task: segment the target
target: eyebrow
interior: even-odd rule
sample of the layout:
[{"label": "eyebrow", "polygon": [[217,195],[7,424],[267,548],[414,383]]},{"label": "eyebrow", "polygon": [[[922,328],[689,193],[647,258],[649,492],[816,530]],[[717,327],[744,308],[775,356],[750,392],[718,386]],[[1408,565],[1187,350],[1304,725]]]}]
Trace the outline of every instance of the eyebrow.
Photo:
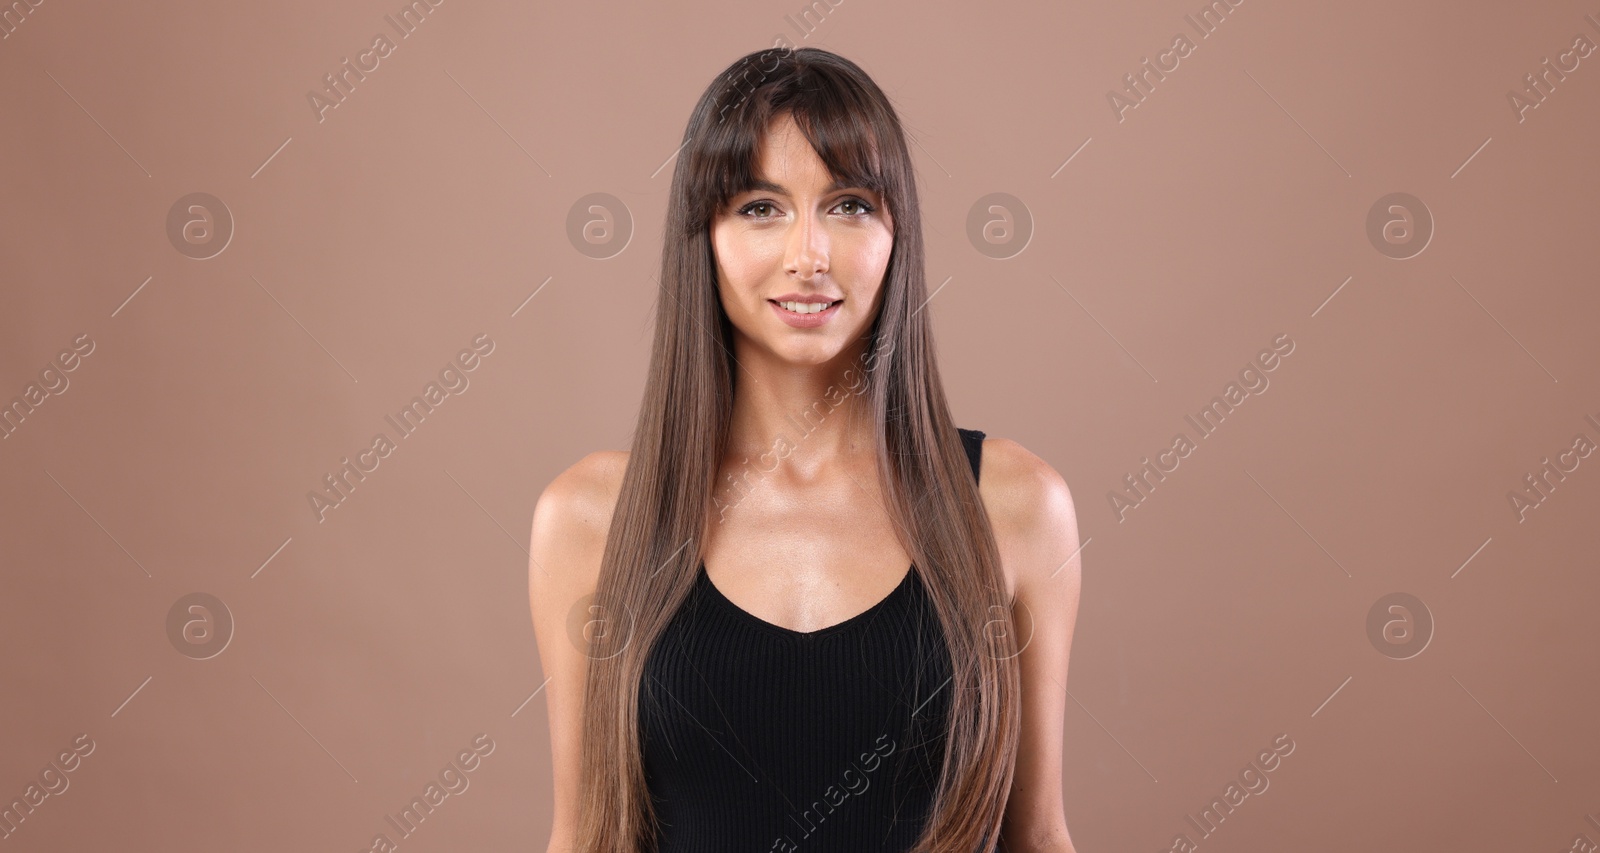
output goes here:
[{"label": "eyebrow", "polygon": [[[788,191],[785,187],[773,182],[758,178],[753,181],[746,192],[760,191],[765,192],[772,192],[789,195]],[[841,189],[852,188],[867,189],[837,177],[823,190],[823,194],[829,194]]]}]

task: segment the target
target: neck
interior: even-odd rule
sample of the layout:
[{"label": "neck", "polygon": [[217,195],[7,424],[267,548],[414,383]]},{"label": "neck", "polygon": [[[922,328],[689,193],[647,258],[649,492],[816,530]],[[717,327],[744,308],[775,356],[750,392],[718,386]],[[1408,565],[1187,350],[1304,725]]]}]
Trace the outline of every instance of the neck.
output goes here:
[{"label": "neck", "polygon": [[736,369],[734,401],[727,454],[729,458],[781,457],[781,464],[798,473],[815,471],[844,458],[872,450],[874,438],[870,399],[866,395],[867,373],[860,362],[867,345],[863,339],[824,364],[799,365],[776,358],[771,352],[739,352]]}]

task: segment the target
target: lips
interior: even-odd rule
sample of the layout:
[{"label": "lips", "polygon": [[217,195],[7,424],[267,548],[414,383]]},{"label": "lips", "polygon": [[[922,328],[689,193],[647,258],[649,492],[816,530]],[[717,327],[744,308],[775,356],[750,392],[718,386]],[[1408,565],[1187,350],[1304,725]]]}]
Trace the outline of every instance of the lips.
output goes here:
[{"label": "lips", "polygon": [[796,304],[806,306],[821,305],[825,307],[821,310],[826,310],[842,302],[842,300],[831,300],[812,297],[814,298],[796,299],[790,299],[788,298],[767,300],[771,303],[783,307]]},{"label": "lips", "polygon": [[[768,300],[778,318],[793,328],[816,328],[825,324],[838,312],[843,300],[826,300],[820,296],[791,298],[787,294],[784,298]],[[825,301],[831,302],[826,309],[812,313],[801,313],[792,311],[779,304],[784,301],[797,302],[804,304],[820,304]]]},{"label": "lips", "polygon": [[768,301],[783,302],[817,303],[842,301],[843,297],[834,297],[830,295],[817,293],[809,294],[794,292],[790,292],[769,299]]}]

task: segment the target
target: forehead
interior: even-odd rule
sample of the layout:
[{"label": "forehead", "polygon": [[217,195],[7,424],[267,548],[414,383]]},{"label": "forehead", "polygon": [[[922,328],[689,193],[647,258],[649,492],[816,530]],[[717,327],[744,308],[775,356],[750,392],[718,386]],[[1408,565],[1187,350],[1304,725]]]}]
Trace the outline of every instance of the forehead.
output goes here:
[{"label": "forehead", "polygon": [[770,191],[782,190],[778,183],[831,183],[824,191],[838,189],[843,184],[831,177],[825,164],[791,117],[785,115],[774,121],[760,140],[755,166],[757,179],[752,188]]},{"label": "forehead", "polygon": [[873,189],[868,186],[831,173],[826,164],[811,146],[810,142],[791,118],[785,116],[774,121],[760,141],[753,174],[744,192],[765,192],[785,194],[810,190],[820,195],[827,195],[845,188]]},{"label": "forehead", "polygon": [[[761,175],[751,182],[748,192],[767,192],[784,194],[793,191],[798,191],[806,189],[806,185],[815,181],[788,181],[788,186],[768,179]],[[855,185],[841,178],[832,178],[826,185],[817,189],[819,194],[826,195],[841,189],[849,188]]]}]

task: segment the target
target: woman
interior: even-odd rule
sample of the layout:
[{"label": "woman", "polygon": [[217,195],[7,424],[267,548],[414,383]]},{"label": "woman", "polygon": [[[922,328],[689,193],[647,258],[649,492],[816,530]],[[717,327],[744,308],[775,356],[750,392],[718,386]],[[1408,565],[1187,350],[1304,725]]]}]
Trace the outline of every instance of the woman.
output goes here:
[{"label": "woman", "polygon": [[554,479],[537,502],[531,526],[530,599],[548,696],[556,811],[549,851],[889,850],[1071,852],[1062,802],[1061,761],[1066,672],[1078,598],[1077,534],[1071,497],[1058,472],[1014,442],[954,426],[934,358],[917,193],[902,126],[884,94],[855,64],[826,51],[806,48],[751,53],[721,74],[693,109],[672,180],[649,379],[630,452],[593,452]]}]

